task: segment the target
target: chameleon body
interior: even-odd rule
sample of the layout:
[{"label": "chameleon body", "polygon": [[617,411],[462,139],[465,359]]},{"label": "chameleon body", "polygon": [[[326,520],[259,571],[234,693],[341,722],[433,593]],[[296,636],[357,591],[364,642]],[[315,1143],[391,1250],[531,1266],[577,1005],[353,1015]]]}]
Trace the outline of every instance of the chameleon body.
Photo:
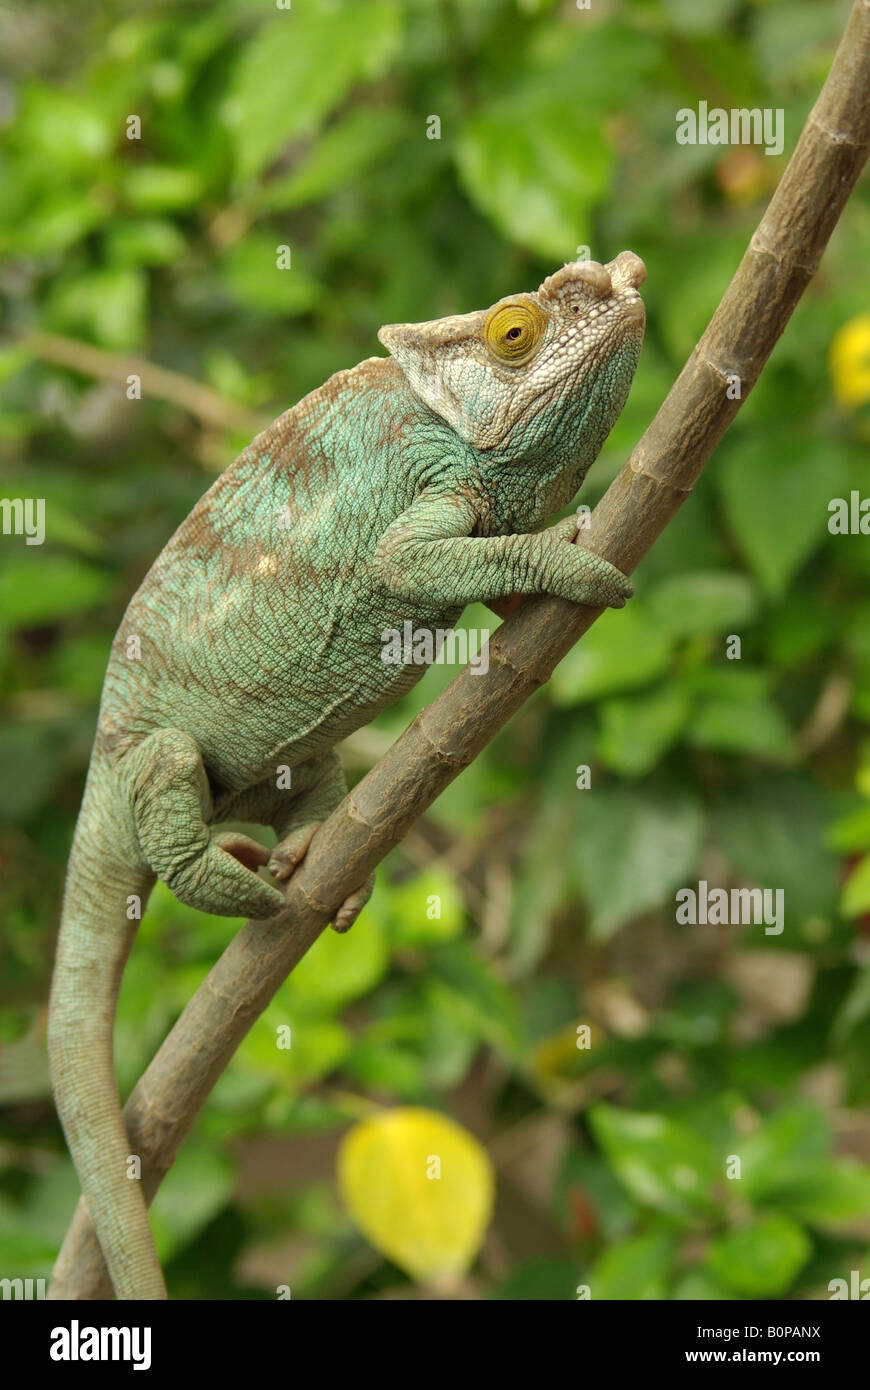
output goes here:
[{"label": "chameleon body", "polygon": [[[408,690],[425,668],[387,664],[381,657],[384,628],[450,628],[469,601],[503,602],[515,594],[547,592],[581,603],[621,606],[632,591],[628,580],[606,562],[574,544],[576,519],[535,531],[575,494],[625,402],[643,338],[642,261],[627,251],[608,264],[570,262],[532,292],[503,300],[487,311],[380,329],[389,354],[338,373],[262,432],[206,493],[163,550],[132,600],[113,644],[83,801],[71,851],[50,1004],[48,1042],[57,1107],[116,1294],[125,1299],[166,1297],[140,1183],[128,1175],[128,1149],[114,1075],[113,1030],[118,989],[141,909],[158,877],[183,902],[210,913],[268,918],[280,910],[283,894],[256,872],[266,863],[276,879],[287,879],[346,790],[335,745]],[[246,836],[218,830],[227,821],[270,824],[279,840],[271,854]],[[337,912],[332,925],[346,930],[372,891],[366,883]]]}]

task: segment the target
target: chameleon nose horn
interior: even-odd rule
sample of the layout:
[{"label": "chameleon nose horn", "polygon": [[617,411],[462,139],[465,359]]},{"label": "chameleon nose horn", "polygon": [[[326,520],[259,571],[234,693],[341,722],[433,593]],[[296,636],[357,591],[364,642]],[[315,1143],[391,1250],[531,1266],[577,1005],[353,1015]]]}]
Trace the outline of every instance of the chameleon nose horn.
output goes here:
[{"label": "chameleon nose horn", "polygon": [[643,260],[635,253],[629,250],[624,250],[609,264],[608,268],[612,273],[614,279],[638,289],[645,281],[647,272]]}]

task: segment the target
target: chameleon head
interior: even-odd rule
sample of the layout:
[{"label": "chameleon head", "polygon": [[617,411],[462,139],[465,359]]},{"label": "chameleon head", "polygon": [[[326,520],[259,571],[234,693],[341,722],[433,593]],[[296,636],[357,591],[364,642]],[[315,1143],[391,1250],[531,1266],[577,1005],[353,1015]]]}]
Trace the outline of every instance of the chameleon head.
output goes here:
[{"label": "chameleon head", "polygon": [[520,456],[552,447],[554,442],[603,441],[624,403],[638,359],[646,317],[638,289],[647,275],[642,259],[630,251],[622,251],[612,262],[577,261],[566,264],[542,282],[537,291],[504,298],[488,310],[421,323],[384,326],[377,336],[398,361],[416,395],[447,422],[463,440],[481,450],[505,449]]}]

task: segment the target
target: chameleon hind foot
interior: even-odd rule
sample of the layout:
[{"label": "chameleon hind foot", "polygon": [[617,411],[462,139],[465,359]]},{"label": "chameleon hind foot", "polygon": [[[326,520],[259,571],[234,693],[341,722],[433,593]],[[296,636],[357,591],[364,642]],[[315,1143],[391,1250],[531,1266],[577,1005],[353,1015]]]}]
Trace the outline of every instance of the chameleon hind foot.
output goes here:
[{"label": "chameleon hind foot", "polygon": [[371,896],[374,888],[376,875],[372,874],[363,886],[348,896],[333,917],[332,924],[334,930],[341,934],[349,930]]},{"label": "chameleon hind foot", "polygon": [[[276,879],[286,882],[301,863],[321,822],[314,821],[297,828],[285,837],[273,851],[269,863],[269,870]],[[349,929],[372,894],[375,878],[373,873],[366,884],[348,897],[334,915],[332,921],[333,930],[343,934]]]},{"label": "chameleon hind foot", "polygon": [[247,836],[232,832],[218,832],[208,825],[213,809],[210,787],[197,742],[189,735],[177,729],[161,729],[146,738],[131,755],[125,769],[141,852],[147,864],[181,902],[204,912],[227,916],[272,917],[284,907],[283,894],[257,876],[257,869],[268,860],[268,851]]},{"label": "chameleon hind foot", "polygon": [[269,872],[279,881],[287,881],[304,858],[316,831],[323,822],[315,820],[298,827],[288,834],[273,850],[268,861]]},{"label": "chameleon hind foot", "polygon": [[195,856],[174,868],[164,881],[179,901],[205,912],[217,915],[249,917],[259,919],[272,917],[284,907],[284,899],[282,893],[258,877],[256,870],[268,861],[269,851],[246,836],[235,833],[218,833],[211,831],[207,845]]}]

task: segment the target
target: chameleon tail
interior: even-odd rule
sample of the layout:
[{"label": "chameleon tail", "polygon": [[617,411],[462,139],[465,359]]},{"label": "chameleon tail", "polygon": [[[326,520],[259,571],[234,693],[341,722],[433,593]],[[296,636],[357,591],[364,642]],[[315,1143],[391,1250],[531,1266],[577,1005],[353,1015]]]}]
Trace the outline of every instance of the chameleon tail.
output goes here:
[{"label": "chameleon tail", "polygon": [[[124,1300],[166,1299],[166,1290],[151,1231],[141,1181],[127,1173],[130,1143],[124,1126],[114,1069],[113,1042],[115,1013],[122,974],[135,936],[136,918],[128,919],[128,895],[138,895],[143,909],[154,880],[147,871],[123,869],[107,851],[111,830],[104,831],[94,784],[86,792],[70,859],[49,1009],[48,1046],[51,1077],[59,1115],[87,1205],[117,1297]],[[53,1297],[63,1297],[61,1271],[56,1268]]]}]

